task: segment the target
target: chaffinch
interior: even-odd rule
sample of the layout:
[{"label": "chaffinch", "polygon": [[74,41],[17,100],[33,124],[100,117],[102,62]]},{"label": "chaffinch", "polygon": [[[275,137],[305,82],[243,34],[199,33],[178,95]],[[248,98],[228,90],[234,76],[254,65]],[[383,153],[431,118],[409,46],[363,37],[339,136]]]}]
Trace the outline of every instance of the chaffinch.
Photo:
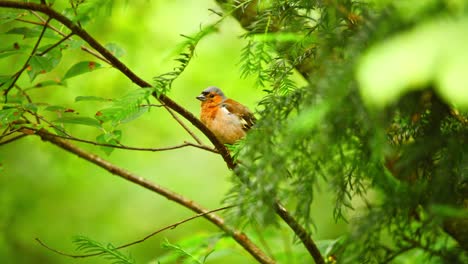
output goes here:
[{"label": "chaffinch", "polygon": [[219,88],[212,86],[202,91],[200,95],[195,98],[201,101],[201,110],[200,119],[215,135],[222,144],[232,144],[246,135],[246,131],[252,127],[256,120],[252,112],[245,106],[232,99],[228,99]]}]

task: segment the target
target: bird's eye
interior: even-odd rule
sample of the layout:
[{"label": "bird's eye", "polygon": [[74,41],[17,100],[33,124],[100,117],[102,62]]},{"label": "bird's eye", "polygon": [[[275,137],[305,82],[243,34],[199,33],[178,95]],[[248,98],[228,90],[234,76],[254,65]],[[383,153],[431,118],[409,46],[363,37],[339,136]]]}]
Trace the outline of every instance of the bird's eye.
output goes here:
[{"label": "bird's eye", "polygon": [[212,98],[216,95],[213,94],[210,94],[209,97]]}]

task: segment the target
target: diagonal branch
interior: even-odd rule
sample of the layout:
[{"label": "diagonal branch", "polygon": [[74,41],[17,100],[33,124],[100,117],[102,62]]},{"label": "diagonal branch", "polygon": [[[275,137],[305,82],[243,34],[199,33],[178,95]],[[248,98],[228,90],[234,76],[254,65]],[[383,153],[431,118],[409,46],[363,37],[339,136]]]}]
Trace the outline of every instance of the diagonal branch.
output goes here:
[{"label": "diagonal branch", "polygon": [[[199,214],[202,214],[208,212],[208,210],[191,200],[181,195],[154,183],[114,165],[98,156],[87,152],[79,148],[65,140],[61,139],[44,129],[36,131],[36,135],[40,136],[42,140],[47,141],[96,165],[121,178],[141,186],[183,206]],[[214,214],[205,214],[203,217],[218,227],[231,237],[247,251],[258,261],[261,263],[273,263],[275,262],[262,251],[243,233],[227,225],[224,219]]]},{"label": "diagonal branch", "polygon": [[[20,139],[28,135],[26,134],[21,134],[16,136],[15,136],[8,139],[4,141],[0,141],[0,146],[5,145]],[[4,136],[0,137],[1,138]]]},{"label": "diagonal branch", "polygon": [[274,206],[276,212],[290,227],[298,237],[306,248],[311,256],[312,256],[316,264],[325,264],[324,258],[322,256],[317,246],[313,240],[308,232],[297,222],[281,204],[277,201]]},{"label": "diagonal branch", "polygon": [[[33,3],[23,2],[6,1],[0,0],[0,6],[21,9],[32,10],[43,13],[58,21],[71,30],[72,33],[80,37],[101,55],[114,67],[120,71],[133,82],[143,88],[151,87],[150,84],[139,77],[106,49],[82,28],[78,25],[69,19],[48,6]],[[103,168],[126,179],[158,193],[191,209],[196,212],[203,212],[203,208],[198,206],[193,207],[187,206],[193,204],[193,202],[170,192],[144,180],[118,168],[94,155],[84,152],[67,142],[43,130],[37,132],[44,140],[49,141]],[[190,122],[204,134],[205,134],[219,152],[230,169],[234,169],[236,166],[229,152],[226,148],[203,123],[190,112],[165,95],[153,93],[152,95],[159,100],[166,106],[178,113]],[[276,211],[298,236],[314,258],[317,263],[323,263],[320,253],[316,254],[316,247],[309,235],[303,232],[304,228],[298,224],[292,216],[278,203],[276,206]],[[243,243],[244,235],[225,226],[221,219],[209,216],[204,217],[217,225],[226,232],[230,234],[249,252],[262,263],[271,263],[274,262],[270,259],[253,244],[248,249]],[[235,16],[240,22],[243,15],[236,14]],[[217,0],[218,3],[226,1]]]},{"label": "diagonal branch", "polygon": [[22,74],[27,68],[31,59],[35,54],[44,35],[51,18],[49,17],[44,23],[42,30],[30,54],[23,66],[17,73],[15,73],[13,81],[11,83],[8,88],[4,91],[5,101],[6,102],[7,102],[7,98],[10,91],[15,85],[19,78]]},{"label": "diagonal branch", "polygon": [[[109,64],[111,64],[108,60],[103,57],[98,53],[91,49],[83,45],[81,46],[81,50],[82,50],[105,62]],[[40,23],[24,20],[22,21],[28,23],[43,25],[44,24],[46,20],[36,12],[33,11],[32,14],[36,16],[38,19],[42,21],[42,23],[38,22]],[[53,26],[49,24],[48,27],[63,37],[64,37],[68,36],[60,30]]]},{"label": "diagonal branch", "polygon": [[[148,88],[152,85],[145,81],[138,76],[95,39],[86,31],[68,18],[48,6],[39,4],[26,2],[6,1],[1,0],[0,3],[0,7],[7,7],[11,8],[31,10],[43,13],[58,21],[71,30],[76,35],[80,37],[93,48],[102,55],[105,59],[109,61],[111,65],[120,71],[134,83],[143,88]],[[191,113],[164,94],[157,95],[156,93],[152,93],[153,96],[161,101],[167,106],[178,113],[190,122],[204,134],[205,134],[219,152],[229,168],[232,169],[236,166],[228,150],[200,120]]]},{"label": "diagonal branch", "polygon": [[[116,250],[118,250],[132,246],[141,243],[154,236],[164,231],[169,229],[173,229],[182,224],[197,218],[202,217],[208,214],[228,209],[234,206],[225,206],[220,208],[215,209],[202,213],[197,214],[193,216],[177,222],[173,224],[166,226],[155,231],[141,239],[121,245],[122,246],[115,247]],[[60,251],[50,247],[38,238],[35,240],[41,245],[47,249],[60,255],[61,255],[73,258],[84,258],[102,255],[104,252],[93,253],[89,254],[79,255],[71,254]]]},{"label": "diagonal branch", "polygon": [[[299,238],[314,260],[316,264],[324,264],[324,260],[317,246],[309,234],[304,227],[300,225],[296,219],[283,207],[278,200],[274,205],[275,212],[282,218]],[[238,1],[236,4],[243,5],[243,9],[238,9],[233,13],[233,17],[238,20],[240,24],[245,30],[249,31],[249,26],[256,21],[258,15],[258,0],[246,0],[242,1]],[[293,65],[300,74],[307,80],[308,72],[303,70],[305,69],[304,65],[307,64],[307,59],[310,55],[310,51],[306,51],[304,55],[305,61],[296,61]],[[227,0],[216,0],[219,6],[225,10],[229,11],[227,6],[228,2]],[[272,30],[267,28],[266,30]]]},{"label": "diagonal branch", "polygon": [[164,105],[163,105],[165,108],[174,119],[183,127],[186,132],[190,134],[190,135],[199,145],[203,145],[203,143],[187,126],[183,122],[172,110]]}]

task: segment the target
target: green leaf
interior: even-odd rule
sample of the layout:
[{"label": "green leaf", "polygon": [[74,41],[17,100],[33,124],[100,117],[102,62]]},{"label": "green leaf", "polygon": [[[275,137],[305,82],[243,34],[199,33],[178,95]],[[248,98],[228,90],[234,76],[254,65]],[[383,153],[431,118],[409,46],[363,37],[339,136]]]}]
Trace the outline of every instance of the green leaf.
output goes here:
[{"label": "green leaf", "polygon": [[124,49],[118,45],[114,43],[109,43],[105,45],[105,48],[111,52],[115,57],[121,57],[125,55],[126,53]]},{"label": "green leaf", "polygon": [[63,80],[82,74],[94,71],[94,70],[102,68],[102,67],[99,63],[92,61],[83,61],[75,64],[68,70],[63,78]]},{"label": "green leaf", "polygon": [[[32,38],[39,37],[42,31],[43,26],[37,26],[33,27],[20,27],[14,28],[6,32],[6,34],[14,34],[23,35],[24,38]],[[55,39],[57,40],[61,39],[61,36],[60,36],[49,29],[46,29],[46,30],[43,36],[45,38]]]},{"label": "green leaf", "polygon": [[134,111],[126,116],[126,117],[121,120],[122,123],[126,123],[132,121],[136,119],[145,113],[149,111],[149,107],[145,106],[141,107],[138,107],[138,110],[136,111]]},{"label": "green leaf", "polygon": [[95,117],[102,122],[112,121],[112,125],[115,126],[120,124],[129,122],[134,120],[143,114],[147,112],[149,108],[145,106],[146,107],[140,107],[134,106],[136,107],[112,107],[103,109],[97,112]]},{"label": "green leaf", "polygon": [[[294,42],[302,40],[305,36],[301,35],[297,33],[287,32],[276,32],[274,33],[267,33],[257,34],[251,35],[252,39],[256,41],[270,42],[274,41],[283,42]],[[311,38],[312,40],[312,37],[308,37]]]},{"label": "green leaf", "polygon": [[57,49],[54,49],[45,54],[41,56],[37,55],[32,56],[29,62],[29,64],[27,70],[29,76],[31,81],[33,81],[39,74],[43,74],[52,70],[58,65],[60,61],[62,56],[61,52]]},{"label": "green leaf", "polygon": [[76,124],[90,126],[98,128],[101,128],[101,124],[95,119],[87,117],[63,117],[53,121],[53,122],[60,123]]},{"label": "green leaf", "polygon": [[20,44],[16,42],[14,43],[9,43],[8,45],[0,47],[0,58],[2,58],[18,54],[27,54],[27,49],[31,48],[29,47],[31,46],[27,45]]},{"label": "green leaf", "polygon": [[33,89],[35,89],[50,86],[62,86],[65,84],[58,80],[46,80],[48,81],[39,82],[35,84],[31,87],[25,89],[25,91]]},{"label": "green leaf", "polygon": [[453,218],[451,217],[460,218],[467,218],[468,216],[468,210],[464,208],[458,208],[448,205],[439,204],[435,204],[430,206],[431,212],[432,212],[440,216]]},{"label": "green leaf", "polygon": [[32,112],[37,112],[38,108],[38,105],[33,103],[30,103],[23,105],[23,108],[26,110],[28,110]]},{"label": "green leaf", "polygon": [[60,111],[58,112],[63,112],[67,109],[65,107],[54,105],[50,106],[48,106],[43,110],[54,112]]},{"label": "green leaf", "polygon": [[361,60],[357,73],[357,78],[360,84],[361,93],[364,99],[368,104],[381,107],[395,101],[402,95],[408,92],[434,86],[438,94],[450,104],[454,104],[458,107],[468,109],[468,94],[466,90],[468,62],[468,51],[465,44],[468,43],[468,17],[456,20],[446,20],[440,19],[417,27],[413,30],[398,35],[368,50]]},{"label": "green leaf", "polygon": [[104,97],[92,96],[79,96],[75,98],[75,102],[84,101],[98,101],[103,102],[108,101],[112,101],[112,99],[102,98]]},{"label": "green leaf", "polygon": [[10,86],[9,85],[13,80],[12,76],[8,75],[0,75],[0,87],[2,87],[2,91],[4,89],[6,89]]},{"label": "green leaf", "polygon": [[4,13],[0,13],[0,25],[3,24],[7,23],[16,19],[20,17],[25,15],[27,13],[25,12],[8,12]]},{"label": "green leaf", "polygon": [[10,123],[15,121],[21,118],[23,111],[23,110],[16,108],[8,108],[0,110],[0,127],[3,127],[9,124]]},{"label": "green leaf", "polygon": [[[113,130],[115,131],[105,133],[100,135],[96,137],[96,141],[99,143],[104,144],[116,145],[120,142],[122,135],[122,131],[120,130]],[[113,152],[114,148],[112,147],[101,146],[101,149],[108,155],[109,155]]]}]

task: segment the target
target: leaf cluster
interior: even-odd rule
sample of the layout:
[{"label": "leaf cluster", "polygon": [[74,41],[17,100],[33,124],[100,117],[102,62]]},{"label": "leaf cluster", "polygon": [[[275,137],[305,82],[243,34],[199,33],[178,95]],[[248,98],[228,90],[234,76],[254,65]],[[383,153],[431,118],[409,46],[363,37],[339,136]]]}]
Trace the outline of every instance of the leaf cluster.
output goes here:
[{"label": "leaf cluster", "polygon": [[[307,4],[302,1],[271,1],[256,9],[258,13],[248,27],[251,31],[246,36],[268,33],[267,37],[249,40],[240,61],[242,73],[257,76],[259,86],[266,86],[267,94],[260,103],[259,122],[236,153],[240,164],[232,178],[234,184],[227,201],[242,205],[237,211],[238,221],[251,221],[269,224],[278,222],[272,205],[278,199],[296,207],[295,215],[305,227],[312,227],[314,217],[310,212],[316,193],[324,181],[335,196],[334,218],[349,221],[353,229],[338,255],[346,263],[353,263],[358,260],[376,264],[385,259],[392,260],[412,250],[420,250],[424,256],[455,263],[463,262],[467,257],[461,248],[466,248],[466,240],[447,230],[447,222],[463,219],[466,211],[463,205],[466,200],[466,159],[467,125],[454,118],[450,103],[434,92],[437,84],[426,84],[413,93],[408,93],[384,108],[369,107],[362,99],[362,92],[355,74],[366,49],[383,41],[390,36],[409,29],[433,15],[445,16],[451,12],[443,3],[438,11],[428,7],[423,20],[415,17],[409,20],[403,20],[396,6],[388,5],[380,9],[365,3],[354,1],[317,1]],[[293,67],[309,82],[303,87],[288,86],[280,83],[288,79]],[[305,37],[284,39],[284,35],[292,33]],[[441,205],[450,215],[432,209]],[[359,215],[358,221],[348,217],[350,213]],[[466,118],[466,114],[459,113],[459,120]],[[265,53],[266,45],[273,52]],[[356,209],[356,203],[365,205]]]}]

